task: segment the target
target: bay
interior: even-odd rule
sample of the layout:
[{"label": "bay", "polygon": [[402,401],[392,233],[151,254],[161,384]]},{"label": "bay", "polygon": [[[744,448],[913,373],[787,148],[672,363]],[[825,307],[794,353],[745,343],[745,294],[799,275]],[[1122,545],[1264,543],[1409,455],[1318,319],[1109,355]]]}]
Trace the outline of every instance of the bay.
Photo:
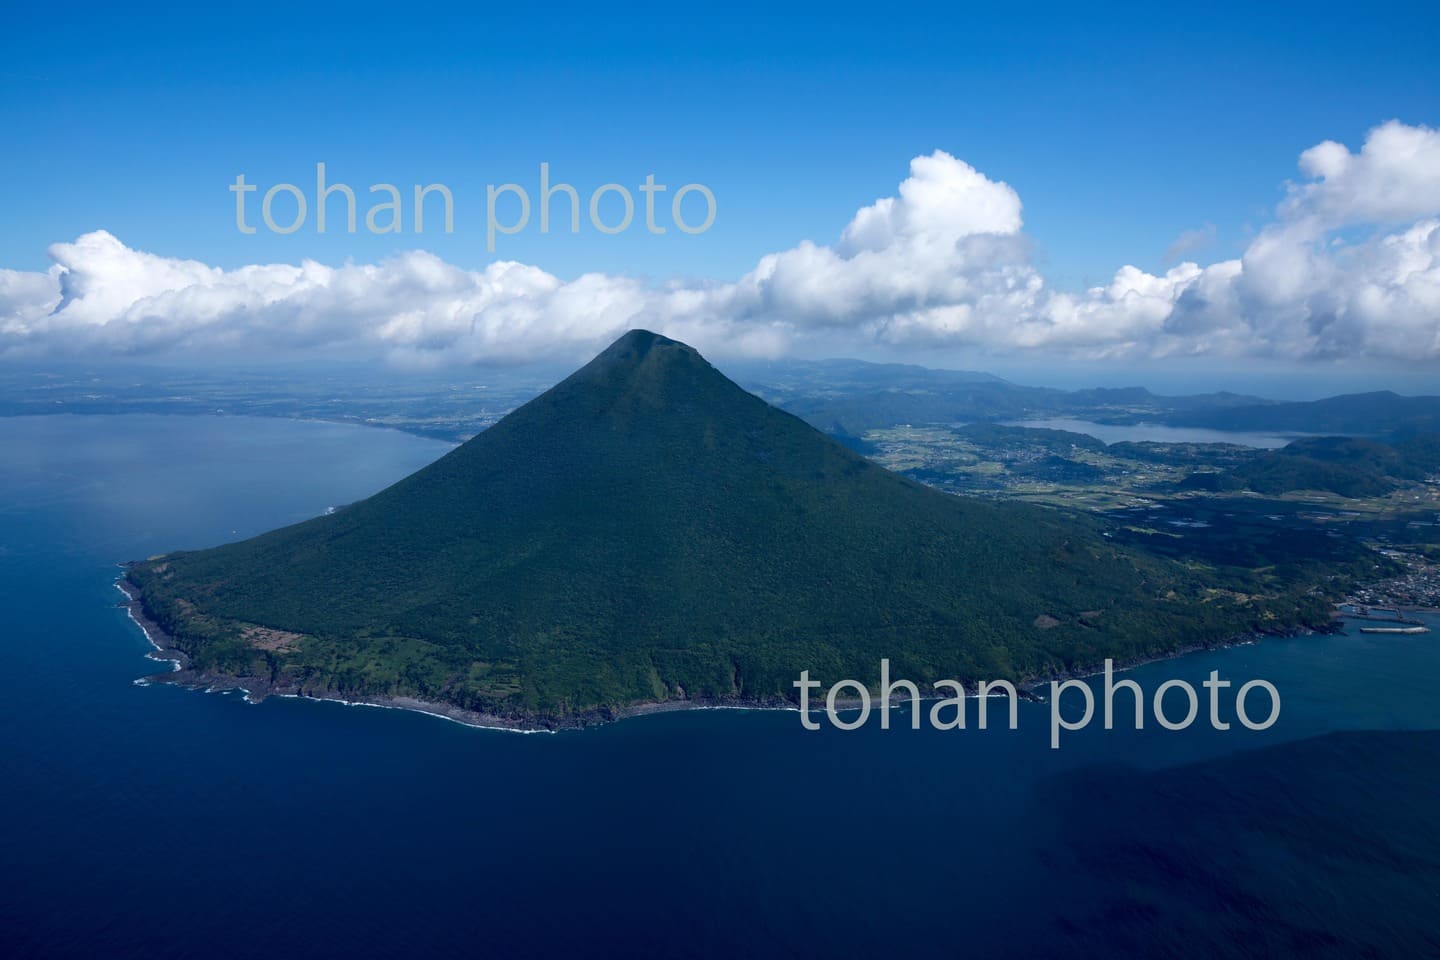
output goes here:
[{"label": "bay", "polygon": [[1104,424],[1085,420],[1066,418],[1051,418],[1007,421],[1003,425],[1042,429],[1060,430],[1088,435],[1108,444],[1120,442],[1205,443],[1224,443],[1266,449],[1277,449],[1302,436],[1297,434],[1279,434],[1249,431],[1230,431],[1192,427],[1178,427],[1156,424]]}]

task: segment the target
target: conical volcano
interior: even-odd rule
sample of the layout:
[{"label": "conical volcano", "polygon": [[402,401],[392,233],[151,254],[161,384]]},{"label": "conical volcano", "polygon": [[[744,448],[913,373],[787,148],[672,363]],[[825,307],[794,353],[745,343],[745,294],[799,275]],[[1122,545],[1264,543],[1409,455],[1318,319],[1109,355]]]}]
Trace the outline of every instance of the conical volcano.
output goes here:
[{"label": "conical volcano", "polygon": [[1115,548],[1088,521],[1041,508],[1000,505],[947,495],[886,471],[732,383],[687,345],[644,331],[631,331],[574,374],[443,458],[374,496],[327,515],[234,544],[155,558],[130,569],[146,610],[207,675],[249,676],[276,689],[364,696],[409,696],[497,715],[562,721],[655,701],[760,701],[791,696],[801,669],[819,678],[873,680],[881,657],[892,660],[892,674],[916,680],[1020,678],[1115,656],[1137,656],[1235,626],[1176,597],[1177,568]]}]

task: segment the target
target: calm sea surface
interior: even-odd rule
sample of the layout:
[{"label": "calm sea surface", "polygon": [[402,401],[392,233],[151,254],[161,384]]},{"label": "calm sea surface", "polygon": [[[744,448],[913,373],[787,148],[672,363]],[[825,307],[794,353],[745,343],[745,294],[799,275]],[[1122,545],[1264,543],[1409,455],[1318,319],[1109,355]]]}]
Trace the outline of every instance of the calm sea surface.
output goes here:
[{"label": "calm sea surface", "polygon": [[[795,712],[710,711],[660,715],[559,735],[491,732],[397,711],[275,699],[260,703],[132,682],[158,669],[113,587],[119,561],[244,537],[365,496],[436,458],[449,446],[379,429],[266,419],[138,416],[0,419],[0,767],[0,955],[118,957],[509,956],[864,956],[896,952],[1092,955],[1115,943],[1208,957],[1217,950],[1261,957],[1306,944],[1309,955],[1345,955],[1357,938],[1386,952],[1436,947],[1437,829],[1440,795],[1429,735],[1309,739],[1334,731],[1419,731],[1440,729],[1440,635],[1398,637],[1352,634],[1279,640],[1157,664],[1130,672],[1148,692],[1167,679],[1267,679],[1280,689],[1284,711],[1272,730],[1084,731],[1049,750],[1049,706],[1021,704],[1019,731],[802,730]],[[1362,854],[1336,862],[1338,822]]]},{"label": "calm sea surface", "polygon": [[1172,443],[1227,443],[1266,449],[1275,449],[1285,446],[1300,435],[1241,431],[1225,431],[1203,428],[1181,427],[1153,424],[1103,424],[1085,420],[1065,418],[1040,419],[1005,421],[1006,425],[1069,431],[1089,435],[1107,444],[1125,441],[1135,442],[1150,441]]}]

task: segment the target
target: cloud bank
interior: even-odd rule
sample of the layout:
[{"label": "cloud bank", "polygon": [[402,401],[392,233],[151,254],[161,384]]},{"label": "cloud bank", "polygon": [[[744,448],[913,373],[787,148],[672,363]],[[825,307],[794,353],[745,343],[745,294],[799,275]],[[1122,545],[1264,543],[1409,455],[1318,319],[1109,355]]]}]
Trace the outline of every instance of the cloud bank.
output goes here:
[{"label": "cloud bank", "polygon": [[1079,292],[1053,291],[1033,264],[1017,192],[943,151],[915,158],[896,194],[860,209],[831,246],[809,243],[762,257],[751,271],[733,282],[676,281],[657,287],[623,276],[587,274],[567,282],[522,262],[496,261],[477,271],[416,250],[368,265],[264,264],[229,270],[134,250],[103,230],[49,248],[55,265],[45,274],[0,269],[0,356],[348,350],[406,364],[509,362],[585,354],[632,326],[646,326],[728,356],[776,356],[814,344],[978,349],[994,353],[1133,359],[1185,356],[1315,359],[1341,356],[1440,361],[1440,131],[1390,122],[1371,130],[1358,153],[1329,140],[1300,154],[1301,174],[1240,258],[1208,264],[1181,262],[1160,276],[1123,265],[1107,285]]}]

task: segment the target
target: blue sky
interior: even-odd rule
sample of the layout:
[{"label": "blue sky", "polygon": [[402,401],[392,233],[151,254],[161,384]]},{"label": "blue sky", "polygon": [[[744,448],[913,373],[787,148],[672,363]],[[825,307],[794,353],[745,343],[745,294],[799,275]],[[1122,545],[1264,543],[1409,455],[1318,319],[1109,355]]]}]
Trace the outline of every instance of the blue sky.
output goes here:
[{"label": "blue sky", "polygon": [[[1025,204],[1025,222],[1052,285],[1102,282],[1123,262],[1160,270],[1167,247],[1184,231],[1215,225],[1214,257],[1235,254],[1277,200],[1301,150],[1328,137],[1353,144],[1382,120],[1440,123],[1440,74],[1435,13],[1349,4],[1098,8],[1072,4],[819,7],[782,12],[733,6],[707,14],[667,5],[623,16],[589,4],[537,10],[348,5],[323,12],[293,4],[231,8],[189,4],[148,16],[111,4],[59,16],[44,5],[12,5],[5,15],[0,123],[6,131],[0,266],[43,269],[46,245],[103,227],[133,247],[230,266],[264,260],[372,258],[419,244],[466,266],[484,262],[482,209],[485,183],[534,182],[540,160],[578,186],[638,182],[648,171],[671,183],[704,182],[720,201],[715,228],[697,237],[521,235],[497,250],[568,277],[584,270],[732,278],[761,255],[805,239],[831,241],[858,207],[894,190],[910,157],[941,148],[1015,187]],[[227,185],[239,171],[262,184],[311,181],[317,159],[345,183],[445,181],[462,204],[455,235],[415,237],[237,235]]]},{"label": "blue sky", "polygon": [[[942,151],[1013,189],[1024,207],[1024,260],[1053,292],[1106,284],[1124,263],[1160,277],[1175,263],[1166,253],[1186,233],[1201,239],[1184,253],[1202,266],[1241,257],[1274,220],[1302,151],[1331,139],[1358,153],[1371,130],[1392,119],[1420,131],[1440,125],[1440,18],[1429,5],[1093,5],[1074,4],[728,7],[706,13],[671,4],[610,12],[591,5],[490,9],[480,5],[157,7],[143,14],[112,5],[65,9],[11,4],[0,31],[0,210],[0,269],[34,273],[50,269],[49,245],[104,229],[128,249],[234,269],[246,264],[371,263],[419,247],[472,272],[498,257],[535,265],[566,282],[591,271],[654,285],[677,278],[734,282],[768,253],[836,241],[860,208],[896,193],[912,159]],[[719,201],[715,226],[703,235],[525,231],[485,251],[485,185],[513,181],[534,189],[541,161],[584,194],[605,182],[705,183]],[[350,186],[443,182],[455,191],[456,233],[316,235],[311,222],[291,236],[237,233],[230,184],[239,173],[263,189],[284,180],[312,189],[316,161]],[[1336,357],[1367,338],[1344,331],[1292,350],[1267,333],[1260,353]],[[1308,290],[1290,327],[1327,325],[1331,292]],[[1379,344],[1376,355],[1429,356],[1425,331]],[[1343,221],[1322,239],[1365,239],[1375,225]],[[10,307],[33,334],[40,306]],[[1100,357],[1125,338],[1111,337],[1090,353]],[[892,347],[899,324],[880,319]],[[1423,203],[1404,222],[1431,213]]]}]

